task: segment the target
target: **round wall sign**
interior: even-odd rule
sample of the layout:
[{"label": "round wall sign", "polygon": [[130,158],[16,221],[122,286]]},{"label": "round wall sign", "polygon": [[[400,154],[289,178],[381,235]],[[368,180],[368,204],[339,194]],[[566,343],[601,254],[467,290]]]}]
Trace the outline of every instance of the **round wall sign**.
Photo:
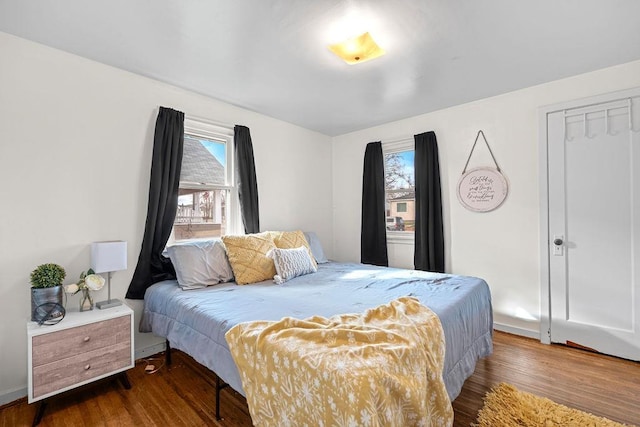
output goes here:
[{"label": "round wall sign", "polygon": [[458,183],[457,191],[458,199],[463,206],[468,209],[477,212],[486,212],[494,210],[502,204],[506,197],[508,192],[508,184],[501,172],[494,168],[488,167],[480,167],[468,171],[462,175]]}]

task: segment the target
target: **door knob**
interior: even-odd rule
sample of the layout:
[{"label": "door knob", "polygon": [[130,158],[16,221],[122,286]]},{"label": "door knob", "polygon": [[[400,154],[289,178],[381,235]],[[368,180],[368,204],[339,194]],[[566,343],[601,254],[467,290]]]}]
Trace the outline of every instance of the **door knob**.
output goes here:
[{"label": "door knob", "polygon": [[560,238],[555,238],[553,242],[555,245],[559,246],[563,244],[563,240]]}]

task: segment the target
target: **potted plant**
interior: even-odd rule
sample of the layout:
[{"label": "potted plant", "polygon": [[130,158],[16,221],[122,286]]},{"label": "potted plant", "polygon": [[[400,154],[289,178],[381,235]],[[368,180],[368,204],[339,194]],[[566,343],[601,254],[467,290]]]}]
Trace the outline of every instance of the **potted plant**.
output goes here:
[{"label": "potted plant", "polygon": [[64,315],[64,309],[62,305],[63,291],[62,283],[66,275],[64,268],[57,264],[50,263],[40,265],[33,270],[30,277],[31,286],[31,320],[41,323],[47,320],[57,318]]}]

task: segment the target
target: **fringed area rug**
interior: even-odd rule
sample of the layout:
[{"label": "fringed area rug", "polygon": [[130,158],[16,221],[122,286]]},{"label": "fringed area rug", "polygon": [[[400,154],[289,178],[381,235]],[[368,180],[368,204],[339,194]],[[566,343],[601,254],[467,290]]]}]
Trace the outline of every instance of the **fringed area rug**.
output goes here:
[{"label": "fringed area rug", "polygon": [[554,426],[565,427],[621,427],[625,425],[558,404],[546,398],[539,397],[532,394],[520,391],[511,385],[502,383],[493,388],[486,396],[484,406],[479,412],[476,427],[509,427],[513,426],[524,427],[550,427]]}]

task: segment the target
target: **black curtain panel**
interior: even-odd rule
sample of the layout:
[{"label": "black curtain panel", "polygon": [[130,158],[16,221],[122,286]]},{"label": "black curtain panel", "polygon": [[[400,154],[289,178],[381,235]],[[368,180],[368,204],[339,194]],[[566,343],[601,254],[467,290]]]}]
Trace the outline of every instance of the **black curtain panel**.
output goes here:
[{"label": "black curtain panel", "polygon": [[150,180],[148,207],[144,234],[140,253],[134,274],[126,295],[127,299],[143,299],[146,289],[154,283],[165,280],[175,279],[175,270],[169,259],[162,255],[172,229],[177,210],[179,186],[184,140],[184,113],[168,108],[160,107],[156,122]]},{"label": "black curtain panel", "polygon": [[370,142],[366,147],[364,159],[362,205],[361,238],[361,263],[370,264],[381,266],[388,266],[388,260],[386,234],[385,207],[384,161],[381,142]]},{"label": "black curtain panel", "polygon": [[445,266],[444,238],[443,225],[441,191],[437,141],[435,133],[431,131],[414,136],[415,144],[415,244],[414,262],[415,269],[436,272],[444,272]]},{"label": "black curtain panel", "polygon": [[252,142],[249,128],[238,124],[234,127],[235,157],[237,168],[238,190],[241,211],[245,233],[256,233],[260,231],[259,220],[259,207],[257,182]]}]

